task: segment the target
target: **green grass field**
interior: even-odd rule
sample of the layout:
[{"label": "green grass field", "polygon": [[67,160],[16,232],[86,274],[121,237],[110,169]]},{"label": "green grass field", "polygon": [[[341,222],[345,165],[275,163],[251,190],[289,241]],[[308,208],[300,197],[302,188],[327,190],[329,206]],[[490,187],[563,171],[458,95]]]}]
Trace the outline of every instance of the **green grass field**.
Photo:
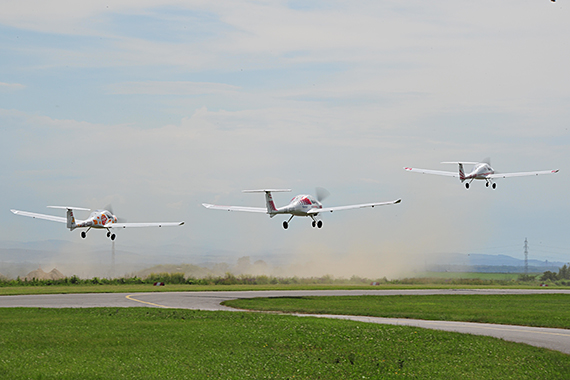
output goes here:
[{"label": "green grass field", "polygon": [[320,297],[289,297],[244,299],[225,301],[224,305],[249,310],[280,311],[291,313],[336,314],[363,315],[381,317],[460,321],[562,328],[570,329],[570,294],[533,294],[531,295],[448,295],[364,296]]},{"label": "green grass field", "polygon": [[233,291],[256,290],[324,290],[347,289],[366,289],[370,290],[377,289],[498,289],[503,288],[507,289],[515,287],[521,289],[536,289],[538,285],[484,285],[436,284],[427,283],[425,284],[383,284],[379,286],[342,284],[297,284],[241,285],[203,285],[169,284],[165,286],[154,286],[150,284],[101,285],[65,285],[33,286],[29,285],[25,286],[0,286],[0,295],[58,294],[81,293],[121,293],[154,292],[195,291]]},{"label": "green grass field", "polygon": [[568,379],[570,361],[568,356],[557,352],[491,338],[399,326],[389,326],[343,321],[254,313],[228,312],[213,312],[143,308],[51,309],[0,309],[0,379],[232,379],[448,379]]},{"label": "green grass field", "polygon": [[[418,277],[448,279],[472,279],[495,280],[517,280],[521,274],[517,273],[494,273],[472,272],[422,272],[417,274],[413,277]],[[539,276],[542,273],[531,273],[531,275]]]}]

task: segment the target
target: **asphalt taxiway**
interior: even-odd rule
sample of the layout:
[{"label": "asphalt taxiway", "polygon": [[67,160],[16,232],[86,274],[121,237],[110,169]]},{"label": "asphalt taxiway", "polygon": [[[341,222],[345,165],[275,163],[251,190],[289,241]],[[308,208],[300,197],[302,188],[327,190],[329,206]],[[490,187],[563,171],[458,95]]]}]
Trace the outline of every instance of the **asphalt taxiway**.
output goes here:
[{"label": "asphalt taxiway", "polygon": [[[420,289],[418,290],[317,290],[287,291],[229,291],[183,292],[123,293],[60,294],[0,296],[0,307],[80,308],[97,307],[148,307],[235,311],[237,310],[221,305],[222,301],[243,298],[270,297],[332,296],[382,295],[415,295],[476,294],[528,294],[551,293],[570,294],[570,290],[556,289],[476,289],[470,290],[456,289]],[[298,316],[343,319],[372,323],[413,326],[417,327],[488,336],[555,350],[570,354],[570,330],[521,326],[458,322],[387,318],[339,315],[303,315]]]}]

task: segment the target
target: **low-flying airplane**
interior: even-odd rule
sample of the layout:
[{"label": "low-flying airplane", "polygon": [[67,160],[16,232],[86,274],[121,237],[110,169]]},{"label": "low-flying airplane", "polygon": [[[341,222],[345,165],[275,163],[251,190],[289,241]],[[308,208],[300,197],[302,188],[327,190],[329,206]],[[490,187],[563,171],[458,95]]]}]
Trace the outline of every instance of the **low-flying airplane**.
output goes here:
[{"label": "low-flying airplane", "polygon": [[298,195],[293,198],[288,205],[277,208],[272,197],[272,192],[290,192],[292,189],[271,189],[249,190],[243,190],[244,193],[265,193],[266,207],[223,206],[203,203],[202,205],[209,209],[213,209],[229,211],[237,211],[261,213],[267,214],[272,218],[277,215],[282,214],[292,215],[288,220],[283,222],[283,228],[287,229],[291,220],[294,216],[299,216],[310,217],[312,220],[312,227],[322,228],[322,220],[317,220],[317,216],[321,213],[352,209],[380,206],[400,203],[401,199],[393,201],[362,204],[332,207],[323,207],[321,201],[329,195],[328,191],[321,188],[317,188],[317,196],[316,198],[311,195]]},{"label": "low-flying airplane", "polygon": [[118,228],[145,227],[156,227],[179,226],[184,224],[184,221],[179,222],[157,223],[125,223],[119,218],[114,215],[112,211],[106,210],[96,210],[90,214],[86,220],[80,221],[76,221],[73,212],[74,210],[87,211],[92,211],[87,208],[59,206],[48,206],[48,208],[61,209],[67,210],[67,214],[66,218],[52,215],[35,213],[11,209],[11,212],[18,215],[58,222],[62,223],[66,223],[68,228],[72,231],[77,228],[87,228],[87,230],[81,232],[81,237],[86,238],[88,232],[91,228],[107,230],[107,237],[114,241],[117,236],[110,230]]},{"label": "low-flying airplane", "polygon": [[[468,190],[471,183],[474,179],[486,181],[486,187],[491,186],[494,190],[496,187],[496,183],[492,181],[497,178],[502,178],[526,176],[557,173],[560,170],[550,170],[527,172],[503,173],[498,173],[491,167],[489,159],[486,159],[481,162],[441,162],[444,164],[458,164],[458,172],[440,171],[436,170],[420,169],[408,167],[403,168],[407,171],[425,174],[431,174],[444,176],[457,177],[460,179],[461,183],[465,182],[465,186]],[[463,165],[474,165],[472,170],[469,174],[465,174]]]}]

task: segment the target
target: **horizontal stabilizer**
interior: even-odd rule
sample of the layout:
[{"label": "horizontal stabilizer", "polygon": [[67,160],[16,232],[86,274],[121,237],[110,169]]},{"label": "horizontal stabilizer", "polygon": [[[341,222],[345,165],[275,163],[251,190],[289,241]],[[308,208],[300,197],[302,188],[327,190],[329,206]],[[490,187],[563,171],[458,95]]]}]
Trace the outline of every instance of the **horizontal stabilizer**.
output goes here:
[{"label": "horizontal stabilizer", "polygon": [[477,162],[459,161],[454,161],[452,162],[440,162],[443,164],[459,164],[476,165],[480,163],[481,162]]},{"label": "horizontal stabilizer", "polygon": [[57,209],[74,210],[86,211],[90,211],[90,209],[86,208],[77,207],[67,206],[46,206],[49,208]]},{"label": "horizontal stabilizer", "polygon": [[264,193],[273,192],[290,192],[293,190],[289,189],[258,189],[256,190],[244,190],[241,192],[246,193],[261,193],[266,192]]}]

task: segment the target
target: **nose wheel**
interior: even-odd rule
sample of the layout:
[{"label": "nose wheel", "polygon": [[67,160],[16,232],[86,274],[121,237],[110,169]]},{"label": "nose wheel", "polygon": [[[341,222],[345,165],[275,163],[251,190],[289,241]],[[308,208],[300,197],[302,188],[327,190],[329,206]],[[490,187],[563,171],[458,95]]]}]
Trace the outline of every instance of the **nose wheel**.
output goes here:
[{"label": "nose wheel", "polygon": [[86,237],[86,232],[84,231],[81,232],[81,236],[84,240]]}]

